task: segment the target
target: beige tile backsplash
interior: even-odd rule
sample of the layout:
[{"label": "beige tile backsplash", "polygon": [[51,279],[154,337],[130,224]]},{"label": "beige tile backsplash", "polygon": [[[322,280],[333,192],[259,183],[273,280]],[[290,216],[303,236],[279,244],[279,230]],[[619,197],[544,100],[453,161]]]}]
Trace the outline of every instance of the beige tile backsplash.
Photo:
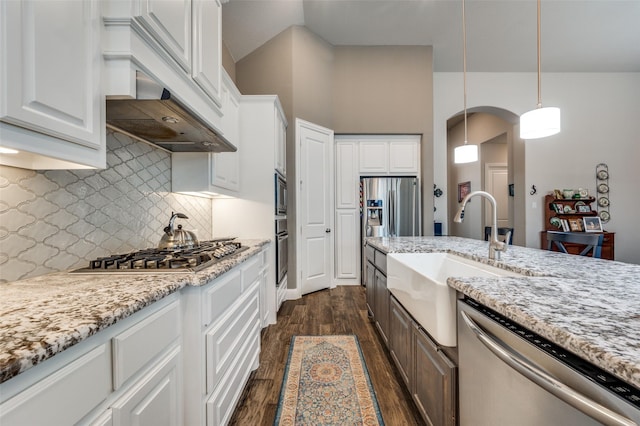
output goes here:
[{"label": "beige tile backsplash", "polygon": [[190,219],[177,221],[186,229],[193,231],[202,241],[212,237],[212,204],[209,199],[171,193],[171,154],[121,134],[107,130],[107,168],[103,170],[62,170],[36,171],[4,166],[0,166],[0,282],[7,282],[83,266],[96,257],[156,246],[173,210],[185,213]]}]

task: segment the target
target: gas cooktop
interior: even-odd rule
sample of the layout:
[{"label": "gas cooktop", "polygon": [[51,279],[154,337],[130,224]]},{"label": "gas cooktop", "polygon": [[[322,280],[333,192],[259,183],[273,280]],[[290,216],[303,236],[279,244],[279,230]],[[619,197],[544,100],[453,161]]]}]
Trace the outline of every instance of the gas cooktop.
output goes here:
[{"label": "gas cooktop", "polygon": [[229,255],[236,254],[248,249],[237,242],[229,239],[225,240],[201,241],[198,247],[177,249],[163,249],[151,248],[123,254],[119,254],[98,258],[89,262],[89,266],[71,271],[75,273],[142,273],[153,272],[157,273],[172,272],[196,272],[211,266]]}]

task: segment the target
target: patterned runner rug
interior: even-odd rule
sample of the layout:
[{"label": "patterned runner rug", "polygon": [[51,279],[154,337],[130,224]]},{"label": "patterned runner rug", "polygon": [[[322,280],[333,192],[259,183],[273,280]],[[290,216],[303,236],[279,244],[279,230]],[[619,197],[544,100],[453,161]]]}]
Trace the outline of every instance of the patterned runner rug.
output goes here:
[{"label": "patterned runner rug", "polygon": [[274,424],[279,426],[300,425],[384,425],[375,395],[357,338],[353,335],[329,335],[325,336],[293,336],[286,367]]}]

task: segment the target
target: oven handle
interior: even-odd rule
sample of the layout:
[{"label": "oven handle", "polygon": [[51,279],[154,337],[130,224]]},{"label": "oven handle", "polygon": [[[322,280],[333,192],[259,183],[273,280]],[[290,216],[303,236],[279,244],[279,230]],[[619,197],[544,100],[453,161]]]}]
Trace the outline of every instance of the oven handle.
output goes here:
[{"label": "oven handle", "polygon": [[467,326],[484,345],[495,355],[512,368],[536,384],[585,414],[607,425],[626,426],[638,426],[635,422],[607,408],[585,396],[559,381],[538,367],[506,344],[499,343],[477,325],[466,313],[461,311],[460,313]]}]

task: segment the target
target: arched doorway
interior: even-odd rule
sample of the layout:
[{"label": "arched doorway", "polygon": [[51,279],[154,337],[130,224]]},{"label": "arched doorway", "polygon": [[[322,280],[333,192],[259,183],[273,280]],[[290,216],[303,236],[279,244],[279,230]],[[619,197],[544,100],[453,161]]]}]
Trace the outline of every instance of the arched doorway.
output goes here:
[{"label": "arched doorway", "polygon": [[447,204],[449,214],[447,225],[449,235],[480,239],[484,239],[484,225],[490,225],[490,215],[483,199],[475,199],[467,206],[465,220],[462,224],[453,223],[452,219],[459,206],[458,195],[458,185],[470,181],[471,191],[484,190],[493,194],[498,202],[501,224],[514,228],[513,244],[526,246],[524,181],[525,173],[525,142],[519,138],[519,116],[509,111],[499,108],[486,106],[468,109],[467,122],[468,144],[479,144],[479,161],[466,164],[455,164],[453,160],[453,151],[455,147],[464,144],[464,119],[461,111],[447,120],[447,185],[450,189]]}]

